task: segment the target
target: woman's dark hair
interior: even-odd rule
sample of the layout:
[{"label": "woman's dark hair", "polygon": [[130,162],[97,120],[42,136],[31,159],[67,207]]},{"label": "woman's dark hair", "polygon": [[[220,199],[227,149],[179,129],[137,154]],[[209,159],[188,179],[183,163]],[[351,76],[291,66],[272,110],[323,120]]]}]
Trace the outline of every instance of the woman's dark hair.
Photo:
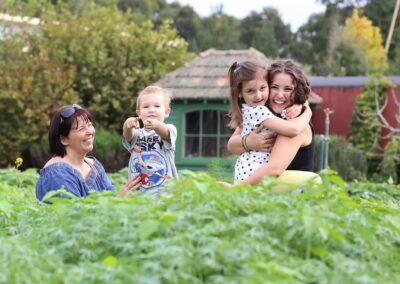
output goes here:
[{"label": "woman's dark hair", "polygon": [[271,86],[273,79],[276,74],[282,73],[290,75],[292,77],[294,85],[294,94],[293,103],[297,104],[301,104],[305,103],[308,99],[311,89],[309,81],[307,77],[298,63],[293,60],[289,59],[281,59],[271,64],[271,65],[268,69],[268,73],[267,77],[269,86]]},{"label": "woman's dark hair", "polygon": [[92,118],[90,112],[84,108],[83,108],[78,105],[68,105],[70,106],[65,106],[58,109],[52,113],[51,118],[49,129],[48,137],[49,143],[49,151],[52,156],[57,156],[64,157],[66,154],[65,146],[61,142],[61,137],[66,137],[69,135],[71,128],[78,128],[78,118],[82,118],[86,122],[92,122]]},{"label": "woman's dark hair", "polygon": [[228,76],[230,84],[230,121],[229,125],[231,128],[242,127],[242,114],[241,107],[244,102],[240,95],[242,91],[243,83],[249,81],[254,80],[258,76],[263,76],[264,79],[267,80],[267,70],[262,66],[254,62],[250,61],[245,61],[241,62],[234,62],[230,67],[228,72]]}]

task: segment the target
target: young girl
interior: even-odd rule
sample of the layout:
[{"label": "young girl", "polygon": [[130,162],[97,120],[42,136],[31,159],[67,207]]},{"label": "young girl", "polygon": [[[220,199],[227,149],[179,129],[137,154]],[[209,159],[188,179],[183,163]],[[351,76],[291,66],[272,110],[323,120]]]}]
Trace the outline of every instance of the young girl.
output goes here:
[{"label": "young girl", "polygon": [[243,147],[246,151],[239,156],[235,166],[235,183],[245,179],[251,175],[256,169],[268,162],[270,153],[255,151],[248,151],[246,140],[248,134],[260,125],[264,128],[261,133],[264,134],[273,131],[286,136],[296,136],[307,126],[311,116],[311,111],[308,105],[302,115],[289,121],[284,120],[275,116],[265,105],[269,97],[269,90],[267,80],[267,73],[266,69],[250,61],[240,62],[233,63],[229,70],[231,111],[229,116],[231,117],[230,126],[234,128],[238,127],[242,128],[241,134]]}]

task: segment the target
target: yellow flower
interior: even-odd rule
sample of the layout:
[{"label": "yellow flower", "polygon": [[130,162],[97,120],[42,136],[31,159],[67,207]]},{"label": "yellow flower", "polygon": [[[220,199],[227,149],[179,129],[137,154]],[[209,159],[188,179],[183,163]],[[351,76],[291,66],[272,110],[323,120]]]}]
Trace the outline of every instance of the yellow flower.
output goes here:
[{"label": "yellow flower", "polygon": [[23,161],[24,160],[20,157],[17,157],[15,161],[15,165],[17,169],[18,168],[22,165]]}]

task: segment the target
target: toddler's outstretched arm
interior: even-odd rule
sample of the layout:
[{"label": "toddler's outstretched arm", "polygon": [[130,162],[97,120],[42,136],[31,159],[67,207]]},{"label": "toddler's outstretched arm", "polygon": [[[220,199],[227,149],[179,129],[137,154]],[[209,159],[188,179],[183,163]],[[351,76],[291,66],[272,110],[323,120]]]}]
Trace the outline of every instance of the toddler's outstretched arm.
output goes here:
[{"label": "toddler's outstretched arm", "polygon": [[123,127],[123,136],[126,141],[130,142],[135,137],[136,133],[136,128],[137,130],[140,126],[138,117],[130,117],[124,122]]}]

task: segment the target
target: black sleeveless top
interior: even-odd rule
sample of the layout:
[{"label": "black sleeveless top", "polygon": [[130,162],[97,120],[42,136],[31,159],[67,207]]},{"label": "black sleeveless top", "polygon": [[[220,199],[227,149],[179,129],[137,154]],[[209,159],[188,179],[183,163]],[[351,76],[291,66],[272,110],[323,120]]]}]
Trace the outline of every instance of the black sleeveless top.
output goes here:
[{"label": "black sleeveless top", "polygon": [[296,155],[287,169],[288,170],[310,171],[313,171],[314,148],[314,129],[312,124],[310,120],[309,126],[310,125],[312,132],[312,140],[310,144],[306,146],[302,147],[300,147]]}]

